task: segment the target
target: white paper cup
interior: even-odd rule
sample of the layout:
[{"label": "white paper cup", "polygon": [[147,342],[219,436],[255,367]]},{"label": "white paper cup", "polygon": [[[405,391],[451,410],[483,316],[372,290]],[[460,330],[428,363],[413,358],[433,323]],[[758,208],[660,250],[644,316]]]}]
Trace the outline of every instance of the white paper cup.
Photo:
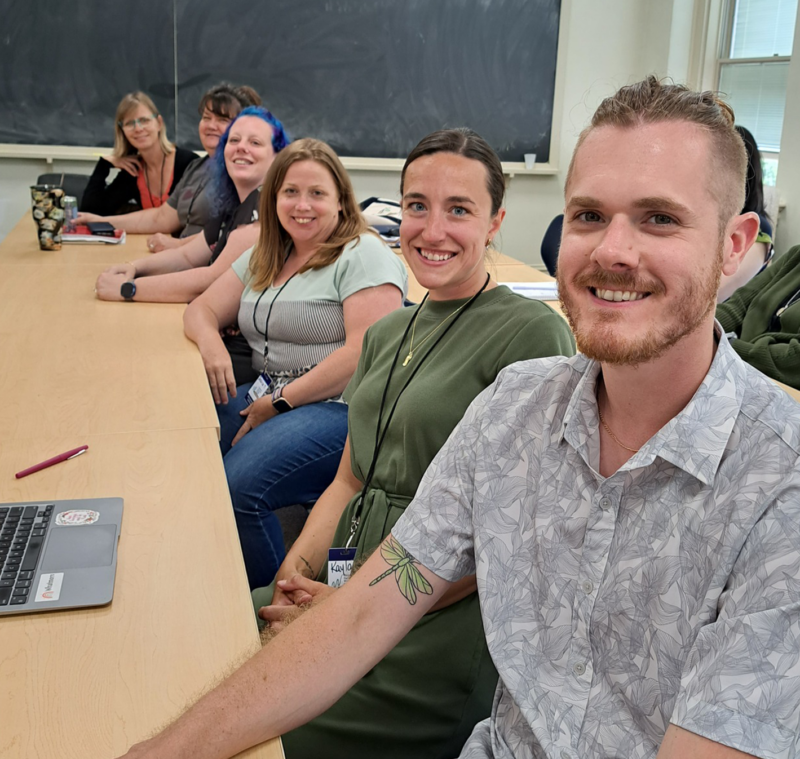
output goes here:
[{"label": "white paper cup", "polygon": [[535,167],[536,159],[536,153],[528,153],[524,154],[525,169],[532,169]]}]

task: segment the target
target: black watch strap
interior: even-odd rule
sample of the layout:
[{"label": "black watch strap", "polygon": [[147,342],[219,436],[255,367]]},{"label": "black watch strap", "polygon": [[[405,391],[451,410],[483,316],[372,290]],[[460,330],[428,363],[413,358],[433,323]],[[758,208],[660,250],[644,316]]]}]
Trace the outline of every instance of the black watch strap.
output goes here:
[{"label": "black watch strap", "polygon": [[131,281],[126,281],[121,286],[120,293],[123,298],[127,301],[132,301],[135,295],[136,291],[136,286],[135,282]]}]

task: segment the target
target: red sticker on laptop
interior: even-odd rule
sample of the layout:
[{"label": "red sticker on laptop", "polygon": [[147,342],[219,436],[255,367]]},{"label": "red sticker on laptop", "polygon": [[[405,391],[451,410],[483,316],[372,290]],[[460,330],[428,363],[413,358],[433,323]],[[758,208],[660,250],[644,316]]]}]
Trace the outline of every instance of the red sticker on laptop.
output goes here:
[{"label": "red sticker on laptop", "polygon": [[78,509],[74,510],[69,510],[61,512],[56,515],[56,525],[61,526],[80,526],[92,524],[98,521],[100,515],[98,511],[83,509]]}]

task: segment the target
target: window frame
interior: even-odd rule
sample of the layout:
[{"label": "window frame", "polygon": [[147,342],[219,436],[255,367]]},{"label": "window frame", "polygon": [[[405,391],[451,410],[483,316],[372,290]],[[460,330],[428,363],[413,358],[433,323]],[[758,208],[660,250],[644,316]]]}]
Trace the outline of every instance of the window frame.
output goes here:
[{"label": "window frame", "polygon": [[[746,64],[787,63],[791,62],[792,55],[739,58],[730,57],[731,51],[737,0],[723,0],[717,43],[717,52],[714,63],[714,90],[720,92],[722,71],[724,66]],[[780,151],[761,149],[759,146],[759,152],[764,156],[780,162]]]},{"label": "window frame", "polygon": [[779,56],[771,56],[740,58],[734,58],[730,57],[734,25],[734,20],[737,0],[725,0],[723,10],[721,29],[717,59],[716,81],[719,85],[722,66],[728,64],[765,63],[772,62],[777,63],[791,61],[791,55]]}]

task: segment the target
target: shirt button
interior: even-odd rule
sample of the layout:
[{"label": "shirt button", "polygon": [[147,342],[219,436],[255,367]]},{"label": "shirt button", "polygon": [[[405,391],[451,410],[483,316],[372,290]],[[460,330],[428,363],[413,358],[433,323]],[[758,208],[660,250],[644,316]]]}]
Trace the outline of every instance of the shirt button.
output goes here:
[{"label": "shirt button", "polygon": [[584,663],[578,662],[573,667],[574,672],[577,676],[581,676],[585,673],[586,667]]},{"label": "shirt button", "polygon": [[592,593],[594,588],[593,583],[587,580],[582,583],[582,588],[584,592],[588,595]]},{"label": "shirt button", "polygon": [[600,505],[603,510],[607,510],[611,505],[611,500],[607,497],[603,497],[600,502]]}]

